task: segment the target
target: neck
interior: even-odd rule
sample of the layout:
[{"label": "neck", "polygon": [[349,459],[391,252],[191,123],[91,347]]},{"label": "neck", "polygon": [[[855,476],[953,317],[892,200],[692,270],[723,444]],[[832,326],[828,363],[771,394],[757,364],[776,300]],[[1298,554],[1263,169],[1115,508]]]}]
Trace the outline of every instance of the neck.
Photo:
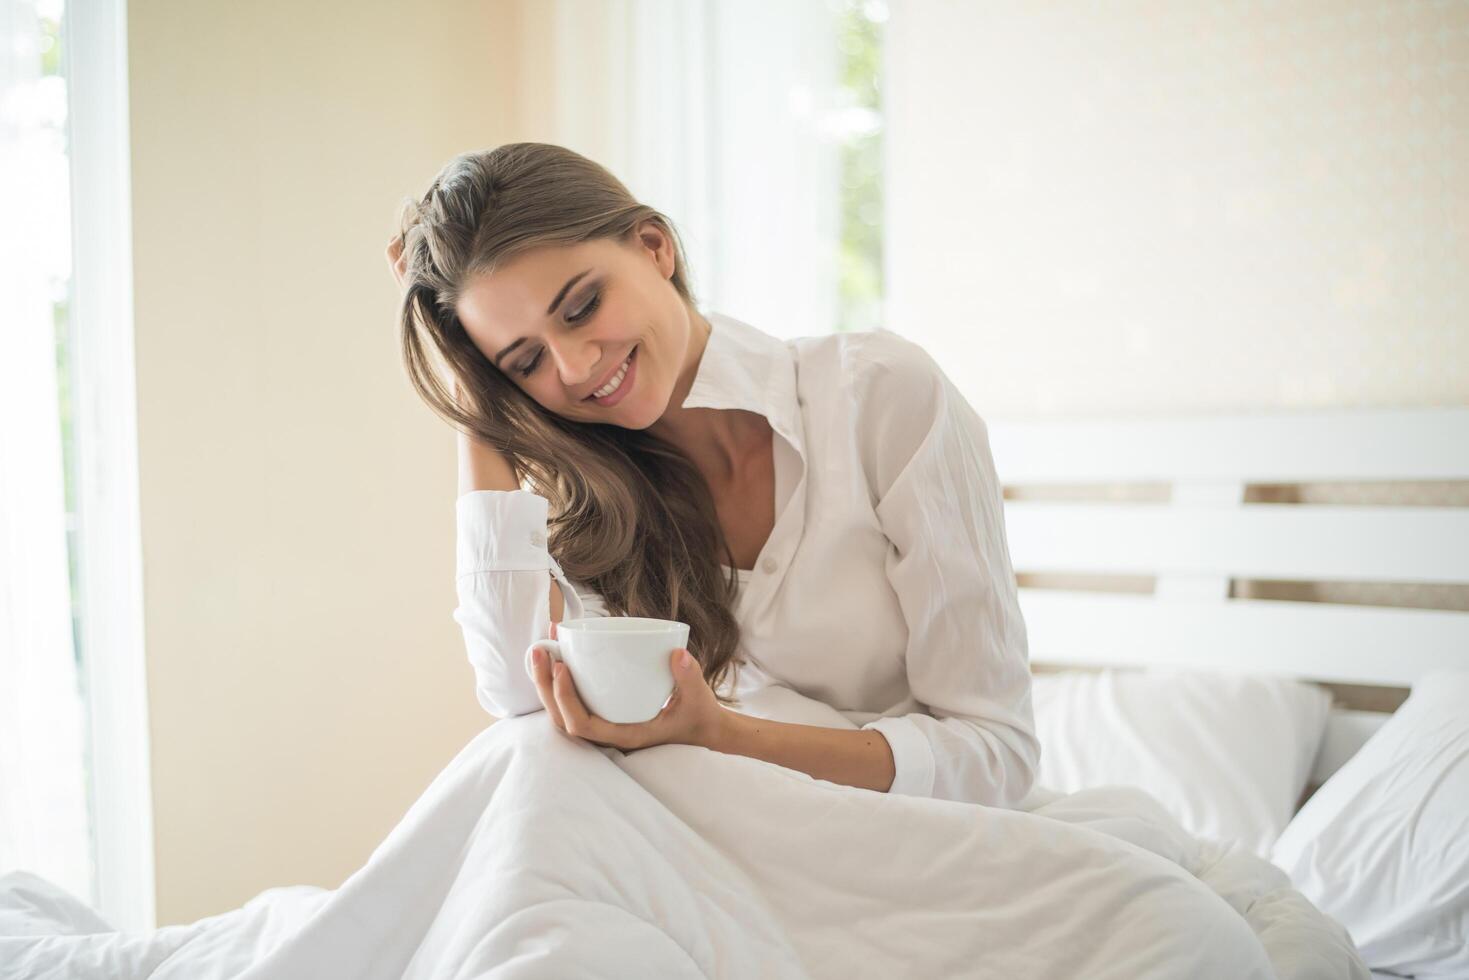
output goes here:
[{"label": "neck", "polygon": [[689,342],[682,367],[665,412],[646,430],[681,449],[708,478],[727,479],[735,473],[759,436],[764,418],[747,412],[706,408],[683,408],[682,404],[690,392],[713,327],[698,311],[691,309]]}]

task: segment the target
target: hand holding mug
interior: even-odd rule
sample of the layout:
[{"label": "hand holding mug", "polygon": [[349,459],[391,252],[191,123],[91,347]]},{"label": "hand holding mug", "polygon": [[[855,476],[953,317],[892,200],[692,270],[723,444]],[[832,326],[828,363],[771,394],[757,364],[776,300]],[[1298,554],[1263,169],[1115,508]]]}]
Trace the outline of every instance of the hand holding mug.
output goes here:
[{"label": "hand holding mug", "polygon": [[[648,720],[628,723],[612,722],[592,712],[584,702],[572,677],[572,672],[563,659],[551,656],[551,651],[540,640],[528,650],[527,666],[542,702],[557,728],[568,735],[627,751],[671,743],[714,747],[725,713],[704,678],[699,664],[684,647],[674,648],[667,656],[667,668],[672,678],[672,689],[660,710]],[[554,646],[560,646],[558,624],[552,623],[550,630]],[[616,664],[624,672],[629,664]],[[606,656],[600,650],[593,656]],[[583,669],[590,662],[583,659]]]}]

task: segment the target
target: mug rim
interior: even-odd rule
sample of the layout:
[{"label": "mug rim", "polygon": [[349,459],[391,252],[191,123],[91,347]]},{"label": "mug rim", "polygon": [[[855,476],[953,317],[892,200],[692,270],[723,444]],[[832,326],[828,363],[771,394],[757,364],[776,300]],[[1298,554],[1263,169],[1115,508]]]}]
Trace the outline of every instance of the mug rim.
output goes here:
[{"label": "mug rim", "polygon": [[687,628],[687,624],[671,620],[660,620],[655,617],[633,617],[621,616],[589,617],[583,616],[557,623],[558,637],[563,630],[596,632],[593,630],[581,630],[585,624],[615,620],[639,620],[651,623],[660,623],[664,625],[641,628],[628,628],[606,631],[620,635],[652,634],[675,632],[681,627]]}]

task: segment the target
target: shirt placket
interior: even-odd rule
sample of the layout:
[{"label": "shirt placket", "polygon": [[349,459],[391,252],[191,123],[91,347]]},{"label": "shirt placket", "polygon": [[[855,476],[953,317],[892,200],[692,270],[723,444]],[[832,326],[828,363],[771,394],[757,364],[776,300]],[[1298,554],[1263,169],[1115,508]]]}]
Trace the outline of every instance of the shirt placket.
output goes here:
[{"label": "shirt placket", "polygon": [[801,464],[800,474],[785,507],[777,518],[746,590],[742,590],[737,606],[743,616],[760,616],[774,599],[785,577],[804,529],[805,501],[809,469],[802,440],[795,438],[789,430],[782,427],[775,430],[794,447]]}]

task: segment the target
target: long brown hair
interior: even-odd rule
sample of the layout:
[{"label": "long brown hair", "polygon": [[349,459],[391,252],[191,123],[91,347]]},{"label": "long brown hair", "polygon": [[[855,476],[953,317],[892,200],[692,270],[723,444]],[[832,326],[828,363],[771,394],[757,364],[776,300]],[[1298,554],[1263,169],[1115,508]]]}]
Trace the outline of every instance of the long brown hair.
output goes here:
[{"label": "long brown hair", "polygon": [[700,662],[705,679],[716,692],[731,670],[737,672],[738,623],[731,611],[738,577],[720,572],[719,557],[736,564],[716,515],[712,492],[700,472],[677,447],[642,430],[569,420],[546,410],[500,371],[472,342],[454,309],[466,281],[529,249],[607,238],[628,241],[642,222],[655,221],[674,243],[675,269],[669,283],[692,311],[694,305],[683,249],[670,219],[640,202],[604,167],[564,147],[525,141],[459,155],[441,169],[422,199],[405,201],[399,219],[405,264],[401,332],[403,355],[412,387],[437,415],[505,455],[522,487],[548,498],[548,547],[570,579],[596,590],[612,614],[673,619],[690,625],[688,649]]}]

